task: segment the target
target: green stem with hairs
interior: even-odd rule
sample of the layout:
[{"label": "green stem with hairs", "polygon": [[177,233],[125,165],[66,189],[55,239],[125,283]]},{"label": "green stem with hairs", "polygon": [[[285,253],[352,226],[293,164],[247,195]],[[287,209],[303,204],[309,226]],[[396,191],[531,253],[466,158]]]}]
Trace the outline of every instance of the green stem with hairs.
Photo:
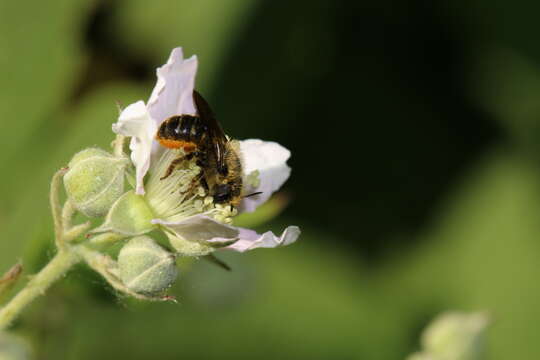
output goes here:
[{"label": "green stem with hairs", "polygon": [[7,328],[18,315],[28,304],[39,296],[44,294],[47,289],[58,279],[63,275],[74,265],[80,261],[80,257],[75,252],[67,250],[60,250],[50,262],[37,274],[32,278],[22,290],[3,307],[0,310],[0,330]]},{"label": "green stem with hairs", "polygon": [[61,205],[59,193],[62,181],[62,177],[67,170],[65,168],[58,171],[53,177],[51,182],[50,197],[50,202],[54,225],[55,233],[55,242],[58,248],[57,253],[54,257],[40,272],[33,276],[30,280],[7,304],[0,308],[0,330],[6,329],[28,304],[41,295],[43,295],[50,286],[70,269],[74,265],[81,261],[81,257],[68,242],[81,235],[90,225],[90,223],[71,226],[71,218],[75,212],[71,204]]}]

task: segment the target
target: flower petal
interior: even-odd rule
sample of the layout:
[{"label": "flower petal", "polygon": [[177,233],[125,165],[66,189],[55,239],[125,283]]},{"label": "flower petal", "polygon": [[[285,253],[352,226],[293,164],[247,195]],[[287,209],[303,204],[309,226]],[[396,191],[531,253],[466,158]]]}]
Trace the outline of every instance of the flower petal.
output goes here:
[{"label": "flower petal", "polygon": [[239,237],[240,239],[233,244],[226,247],[225,249],[229,249],[241,252],[252,250],[256,248],[271,248],[289,245],[295,242],[298,238],[301,232],[298,226],[288,226],[278,238],[273,232],[269,231],[261,235],[252,230],[240,228]]},{"label": "flower petal", "polygon": [[232,226],[221,223],[203,214],[199,214],[182,220],[177,222],[169,222],[159,219],[152,220],[152,224],[159,224],[165,227],[179,237],[186,240],[199,243],[219,246],[236,239],[234,243],[222,248],[242,252],[261,247],[270,248],[288,245],[296,241],[300,233],[300,229],[296,226],[288,226],[279,238],[270,231],[261,235],[252,230]]},{"label": "flower petal", "polygon": [[221,223],[203,214],[200,214],[191,216],[175,222],[167,221],[160,219],[153,219],[152,224],[159,224],[164,226],[176,235],[189,241],[203,243],[217,239],[224,241],[238,238],[239,232],[237,228]]},{"label": "flower petal", "polygon": [[149,168],[153,137],[157,130],[155,123],[151,119],[146,106],[143,101],[139,101],[130,105],[123,110],[120,115],[117,122],[113,124],[112,129],[115,133],[131,137],[130,147],[131,153],[131,158],[136,168],[136,190],[137,194],[144,194],[143,179]]},{"label": "flower petal", "polygon": [[[244,181],[244,195],[248,195],[255,192],[262,192],[262,194],[243,199],[239,207],[239,211],[252,212],[260,205],[268,200],[271,195],[281,187],[290,175],[291,169],[286,163],[290,156],[290,151],[279,144],[275,142],[268,142],[257,139],[247,139],[239,142],[243,165]],[[258,181],[254,184],[252,177],[257,174],[258,170]]]},{"label": "flower petal", "polygon": [[194,55],[188,59],[184,60],[183,55],[182,48],[179,47],[172,50],[171,54],[166,64],[157,69],[157,74],[158,80],[148,102],[148,109],[156,124],[156,129],[165,120],[173,115],[190,114],[196,114],[195,107],[193,101],[193,93],[196,73],[198,65],[197,57]]}]

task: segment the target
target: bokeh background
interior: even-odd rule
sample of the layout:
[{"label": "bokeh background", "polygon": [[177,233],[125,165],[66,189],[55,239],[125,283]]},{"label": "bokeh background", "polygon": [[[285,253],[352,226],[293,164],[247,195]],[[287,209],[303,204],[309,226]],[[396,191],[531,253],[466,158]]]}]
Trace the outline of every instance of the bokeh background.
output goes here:
[{"label": "bokeh background", "polygon": [[0,1],[0,272],[22,258],[29,274],[41,267],[51,255],[52,230],[47,198],[49,181],[54,171],[65,164],[76,151],[94,144],[106,148],[113,138],[109,127],[117,115],[116,101],[125,105],[148,96],[155,82],[155,68],[165,62],[172,47],[181,45],[187,55],[197,54],[201,63],[196,85],[209,100],[227,132],[238,139],[257,137],[280,142],[291,150],[293,173],[282,194],[291,201],[283,213],[257,228],[278,231],[288,224],[300,225],[304,233],[298,243],[290,247],[223,256],[234,269],[230,274],[202,261],[183,274],[174,292],[180,304],[142,304],[117,297],[98,276],[81,266],[30,307],[13,329],[33,342],[37,359],[365,359],[401,359],[418,348],[419,331],[438,313],[447,309],[489,310],[494,319],[488,335],[488,359],[540,359],[538,328],[540,321],[540,139],[540,2],[530,0],[384,1],[174,0]]}]

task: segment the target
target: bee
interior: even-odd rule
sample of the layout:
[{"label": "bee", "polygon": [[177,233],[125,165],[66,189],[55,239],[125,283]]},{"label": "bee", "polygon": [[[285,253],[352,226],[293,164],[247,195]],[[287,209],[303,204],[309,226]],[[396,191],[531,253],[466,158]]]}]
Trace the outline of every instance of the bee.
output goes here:
[{"label": "bee", "polygon": [[[202,169],[201,183],[213,198],[215,204],[228,204],[232,207],[237,207],[242,199],[243,184],[242,179],[242,166],[239,153],[239,146],[238,142],[230,139],[226,136],[222,128],[205,99],[195,90],[192,97],[197,111],[197,115],[176,115],[169,118],[162,123],[157,131],[156,138],[162,146],[173,149],[183,149],[186,155],[173,160],[162,179],[167,178],[182,161],[197,158],[197,163]],[[247,196],[252,196],[260,193],[255,193]]]}]

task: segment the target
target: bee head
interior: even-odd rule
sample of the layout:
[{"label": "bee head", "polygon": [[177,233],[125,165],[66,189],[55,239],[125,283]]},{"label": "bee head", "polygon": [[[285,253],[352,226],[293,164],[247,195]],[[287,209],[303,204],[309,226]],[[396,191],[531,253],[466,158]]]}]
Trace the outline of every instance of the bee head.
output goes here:
[{"label": "bee head", "polygon": [[232,195],[231,187],[229,184],[225,183],[226,184],[220,184],[214,187],[214,195],[213,193],[214,202],[219,204],[224,203],[230,200]]}]

